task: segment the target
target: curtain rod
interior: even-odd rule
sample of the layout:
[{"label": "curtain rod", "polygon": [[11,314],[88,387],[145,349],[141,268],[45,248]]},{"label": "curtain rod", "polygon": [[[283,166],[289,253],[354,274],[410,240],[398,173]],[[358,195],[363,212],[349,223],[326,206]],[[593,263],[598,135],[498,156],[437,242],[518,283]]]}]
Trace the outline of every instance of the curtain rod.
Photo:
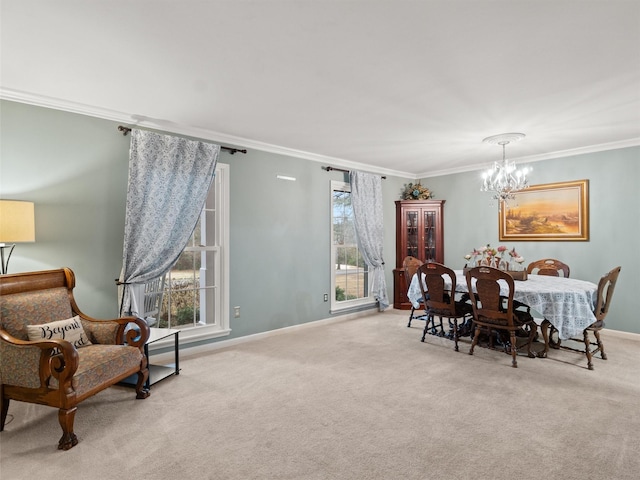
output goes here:
[{"label": "curtain rod", "polygon": [[[338,168],[329,166],[326,166],[325,169],[327,171],[337,171],[346,173],[350,173],[350,171],[348,170]],[[381,176],[382,179],[386,179],[386,176]]]},{"label": "curtain rod", "polygon": [[[221,146],[220,148],[223,150],[229,151],[231,155],[236,154],[234,153],[239,152],[244,154],[248,153],[246,149],[240,149],[229,147]],[[118,125],[118,130],[122,132],[125,137],[132,129],[121,125],[119,127]]]}]

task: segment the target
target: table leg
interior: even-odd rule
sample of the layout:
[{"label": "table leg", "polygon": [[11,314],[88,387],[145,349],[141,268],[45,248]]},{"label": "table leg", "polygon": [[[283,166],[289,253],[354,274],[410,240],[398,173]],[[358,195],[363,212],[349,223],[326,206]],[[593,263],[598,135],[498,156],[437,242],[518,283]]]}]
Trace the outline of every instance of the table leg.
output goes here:
[{"label": "table leg", "polygon": [[175,333],[174,338],[175,358],[175,375],[179,375],[180,368],[179,367],[179,341],[178,334],[179,336],[179,331]]}]

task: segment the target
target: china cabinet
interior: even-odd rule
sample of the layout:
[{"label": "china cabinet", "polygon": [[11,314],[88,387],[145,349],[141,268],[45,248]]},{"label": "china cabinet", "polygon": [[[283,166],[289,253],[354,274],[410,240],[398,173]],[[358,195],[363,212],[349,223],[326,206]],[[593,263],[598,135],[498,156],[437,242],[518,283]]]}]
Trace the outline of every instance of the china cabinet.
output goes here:
[{"label": "china cabinet", "polygon": [[401,200],[396,202],[396,267],[394,271],[394,308],[405,309],[410,309],[411,305],[407,297],[408,286],[405,279],[403,267],[403,261],[406,256],[414,256],[423,262],[432,261],[443,263],[444,259],[443,242],[443,207],[445,200]]}]

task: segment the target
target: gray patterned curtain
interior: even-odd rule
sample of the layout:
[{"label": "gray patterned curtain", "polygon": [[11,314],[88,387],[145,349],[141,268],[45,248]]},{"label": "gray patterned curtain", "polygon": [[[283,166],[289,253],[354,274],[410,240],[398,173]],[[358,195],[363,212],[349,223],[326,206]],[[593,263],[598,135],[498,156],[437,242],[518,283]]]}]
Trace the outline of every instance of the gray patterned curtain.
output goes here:
[{"label": "gray patterned curtain", "polygon": [[131,134],[130,160],[123,251],[123,266],[119,281],[120,315],[138,314],[136,305],[132,305],[131,285],[145,283],[166,273],[177,259],[189,241],[205,202],[214,174],[220,147],[214,144],[134,129]]},{"label": "gray patterned curtain", "polygon": [[381,180],[381,176],[355,171],[350,171],[351,194],[356,234],[358,245],[364,260],[370,268],[370,273],[372,293],[379,304],[379,310],[383,312],[389,305],[384,271],[383,248],[384,233],[383,220],[383,210]]}]

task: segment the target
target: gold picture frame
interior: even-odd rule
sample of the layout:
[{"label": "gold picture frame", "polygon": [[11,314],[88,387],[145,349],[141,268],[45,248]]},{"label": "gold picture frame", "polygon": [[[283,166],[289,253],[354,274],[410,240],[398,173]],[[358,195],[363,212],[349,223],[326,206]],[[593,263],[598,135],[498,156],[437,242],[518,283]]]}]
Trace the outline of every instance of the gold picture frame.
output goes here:
[{"label": "gold picture frame", "polygon": [[589,241],[589,221],[588,180],[578,180],[574,181],[536,185],[515,193],[515,200],[509,200],[506,206],[502,201],[499,215],[499,241]]}]

